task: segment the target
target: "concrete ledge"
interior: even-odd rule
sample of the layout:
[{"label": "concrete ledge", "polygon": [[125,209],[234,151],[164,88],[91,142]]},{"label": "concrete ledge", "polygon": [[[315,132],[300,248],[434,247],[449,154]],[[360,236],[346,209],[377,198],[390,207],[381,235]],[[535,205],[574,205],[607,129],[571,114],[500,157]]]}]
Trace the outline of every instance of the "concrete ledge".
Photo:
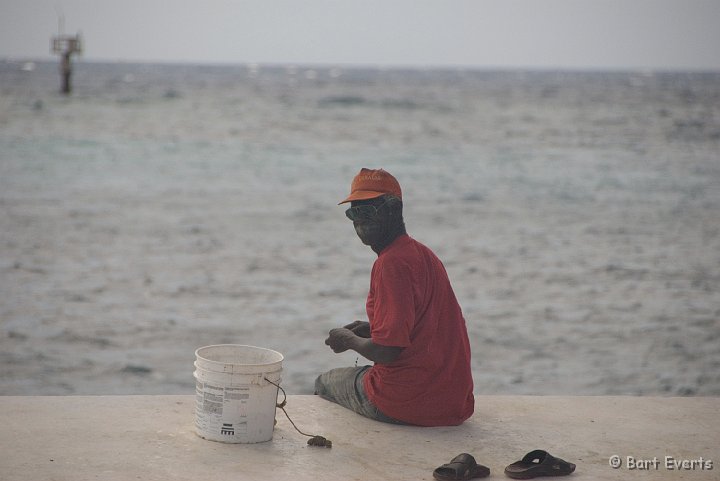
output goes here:
[{"label": "concrete ledge", "polygon": [[[289,396],[287,410],[302,430],[326,436],[333,441],[333,449],[306,446],[306,438],[298,434],[280,411],[272,442],[250,445],[216,443],[199,438],[194,431],[194,395],[165,396],[0,397],[0,477],[4,480],[211,480],[218,479],[267,480],[432,480],[432,470],[462,452],[468,452],[491,469],[491,478],[504,478],[503,468],[532,449],[544,449],[579,466],[570,479],[615,480],[637,479],[720,480],[720,398],[700,398],[477,396],[475,416],[462,426],[449,428],[396,427],[368,420],[314,396]],[[675,459],[712,461],[712,469],[666,469],[665,455]],[[658,467],[642,470],[627,468],[627,456],[645,460],[658,459]],[[613,455],[620,455],[624,465],[619,469],[610,468],[608,460]]]}]

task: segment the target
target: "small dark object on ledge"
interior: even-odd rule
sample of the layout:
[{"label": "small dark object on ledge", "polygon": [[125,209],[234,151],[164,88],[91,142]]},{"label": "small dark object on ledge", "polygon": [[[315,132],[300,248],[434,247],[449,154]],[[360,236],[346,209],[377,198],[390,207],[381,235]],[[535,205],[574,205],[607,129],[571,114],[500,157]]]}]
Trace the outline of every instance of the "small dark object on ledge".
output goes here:
[{"label": "small dark object on ledge", "polygon": [[332,448],[332,441],[322,436],[316,435],[318,436],[314,436],[308,440],[307,444],[311,446],[315,446],[322,447]]}]

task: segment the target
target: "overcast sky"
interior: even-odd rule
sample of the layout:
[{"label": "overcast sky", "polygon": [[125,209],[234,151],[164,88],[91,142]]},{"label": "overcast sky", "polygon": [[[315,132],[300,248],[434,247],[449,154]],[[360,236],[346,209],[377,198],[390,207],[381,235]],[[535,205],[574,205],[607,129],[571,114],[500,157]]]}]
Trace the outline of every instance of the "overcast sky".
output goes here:
[{"label": "overcast sky", "polygon": [[235,63],[400,65],[405,66],[461,66],[490,68],[650,69],[720,70],[720,0],[31,0],[0,0],[0,58],[50,59],[49,38],[58,31],[58,12],[64,12],[66,33],[82,32],[85,43],[85,60]]}]

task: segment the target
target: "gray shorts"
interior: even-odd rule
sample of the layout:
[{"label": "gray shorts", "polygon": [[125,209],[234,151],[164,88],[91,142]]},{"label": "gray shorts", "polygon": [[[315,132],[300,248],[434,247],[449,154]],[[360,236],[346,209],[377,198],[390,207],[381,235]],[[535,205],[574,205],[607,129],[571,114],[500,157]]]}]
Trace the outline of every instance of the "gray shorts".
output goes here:
[{"label": "gray shorts", "polygon": [[370,366],[357,367],[337,368],[321,374],[315,381],[315,393],[325,399],[336,403],[368,418],[387,423],[398,424],[407,424],[383,414],[378,408],[371,403],[367,397],[363,384],[363,378]]}]

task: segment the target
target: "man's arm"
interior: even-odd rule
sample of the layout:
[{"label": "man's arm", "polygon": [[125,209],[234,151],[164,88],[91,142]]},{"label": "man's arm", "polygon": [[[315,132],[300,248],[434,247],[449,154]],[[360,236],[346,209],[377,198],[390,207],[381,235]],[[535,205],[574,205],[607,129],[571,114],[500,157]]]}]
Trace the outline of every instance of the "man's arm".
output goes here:
[{"label": "man's arm", "polygon": [[369,338],[360,337],[350,330],[346,328],[337,328],[330,331],[329,336],[325,342],[328,345],[337,353],[343,352],[350,349],[355,351],[364,357],[374,362],[382,364],[387,364],[396,360],[399,356],[403,349],[402,347],[390,346],[385,346],[375,343]]}]

